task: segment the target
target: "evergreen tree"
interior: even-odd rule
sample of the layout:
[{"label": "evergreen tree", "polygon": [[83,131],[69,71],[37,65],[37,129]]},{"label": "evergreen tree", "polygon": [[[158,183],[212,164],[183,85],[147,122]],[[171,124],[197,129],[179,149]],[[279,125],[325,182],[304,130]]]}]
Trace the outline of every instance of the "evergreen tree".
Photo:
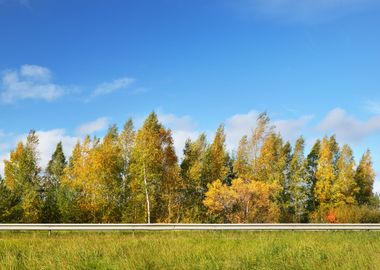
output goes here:
[{"label": "evergreen tree", "polygon": [[291,154],[292,148],[289,142],[286,143],[282,146],[282,140],[278,134],[278,143],[279,143],[278,147],[282,147],[280,148],[279,155],[276,166],[274,168],[274,179],[278,179],[273,182],[280,187],[279,192],[276,199],[279,207],[281,211],[281,222],[287,222],[291,221],[291,216],[289,212],[291,203],[290,199],[289,182],[290,168]]},{"label": "evergreen tree", "polygon": [[310,213],[315,211],[318,205],[318,203],[315,197],[315,188],[317,179],[316,176],[320,154],[321,142],[320,140],[317,140],[313,146],[310,153],[308,155],[304,164],[307,176],[307,201],[308,199],[307,206],[308,212]]},{"label": "evergreen tree", "polygon": [[[61,221],[64,223],[72,223],[89,222],[88,218],[86,218],[80,207],[79,202],[80,197],[82,192],[81,192],[80,188],[76,183],[76,179],[81,176],[80,172],[81,172],[85,161],[83,157],[82,146],[78,140],[73,150],[72,154],[66,167],[64,170],[64,174],[61,182],[60,191],[58,194],[58,203],[61,216]],[[90,139],[86,137],[85,141],[88,141]]]},{"label": "evergreen tree", "polygon": [[61,215],[58,202],[58,198],[60,190],[61,180],[64,174],[64,170],[67,164],[65,156],[63,152],[62,143],[60,142],[57,146],[55,151],[52,156],[51,160],[50,160],[46,169],[45,175],[44,190],[44,199],[42,213],[42,222],[47,223],[57,223],[61,222]]},{"label": "evergreen tree", "polygon": [[193,142],[190,140],[186,141],[183,159],[181,165],[181,176],[184,182],[184,189],[182,192],[183,199],[182,200],[183,207],[182,214],[182,221],[187,222],[202,223],[205,219],[206,213],[206,209],[203,204],[204,195],[207,189],[206,171],[206,154],[208,147],[205,134],[201,134],[197,140]]},{"label": "evergreen tree", "polygon": [[4,179],[3,179],[0,174],[0,223],[15,223],[20,222],[20,221],[22,217],[22,210],[20,206],[20,203],[21,197],[16,194],[12,192],[6,187]]},{"label": "evergreen tree", "polygon": [[39,141],[35,131],[31,131],[28,135],[25,146],[23,143],[19,143],[15,151],[10,152],[10,159],[5,161],[5,169],[4,167],[5,175],[5,186],[12,194],[11,196],[15,198],[13,201],[19,202],[10,208],[11,216],[19,215],[18,218],[20,222],[32,223],[39,222],[41,217],[41,209],[42,205],[41,194],[41,179],[40,174],[41,170],[38,164],[38,153],[37,149]]}]

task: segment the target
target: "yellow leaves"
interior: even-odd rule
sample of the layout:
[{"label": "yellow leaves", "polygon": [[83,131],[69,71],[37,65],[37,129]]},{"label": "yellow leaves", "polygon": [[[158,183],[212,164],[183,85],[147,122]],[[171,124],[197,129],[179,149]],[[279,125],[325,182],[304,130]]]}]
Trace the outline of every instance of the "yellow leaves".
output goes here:
[{"label": "yellow leaves", "polygon": [[137,131],[133,149],[131,153],[130,172],[130,179],[128,186],[131,193],[128,209],[134,212],[145,213],[146,219],[141,216],[137,217],[131,213],[127,213],[133,222],[147,221],[151,216],[153,221],[170,221],[176,208],[178,209],[179,198],[179,193],[182,183],[180,177],[177,157],[174,150],[173,141],[170,130],[165,129],[158,120],[156,114],[151,113],[145,121],[143,127]]},{"label": "yellow leaves", "polygon": [[228,172],[227,162],[228,160],[228,156],[226,151],[224,127],[220,126],[217,131],[213,142],[210,146],[210,150],[209,148],[210,154],[210,177],[211,181],[213,181],[217,179],[225,180],[226,177]]},{"label": "yellow leaves", "polygon": [[223,213],[229,211],[232,207],[235,201],[236,193],[233,189],[227,186],[222,184],[221,180],[217,180],[212,183],[208,185],[208,190],[205,195],[207,196],[204,201],[204,205],[208,208],[210,212],[215,213]]},{"label": "yellow leaves", "polygon": [[252,178],[252,171],[250,159],[251,154],[247,136],[245,136],[240,140],[236,158],[234,164],[233,163],[234,170],[240,178],[247,179]]},{"label": "yellow leaves", "polygon": [[320,151],[320,157],[318,163],[316,174],[316,178],[317,180],[315,190],[315,195],[318,201],[323,207],[332,203],[332,188],[337,176],[335,171],[334,158],[336,155],[338,150],[336,144],[334,136],[330,138],[325,137],[322,141]]},{"label": "yellow leaves", "polygon": [[359,190],[357,195],[357,199],[359,203],[366,204],[370,203],[371,199],[372,196],[373,198],[373,186],[375,179],[375,173],[373,167],[372,161],[371,154],[369,150],[367,150],[365,154],[363,156],[356,171],[355,176],[355,181],[357,182]]},{"label": "yellow leaves", "polygon": [[337,164],[338,174],[337,179],[333,186],[333,196],[335,205],[348,204],[357,204],[355,199],[356,195],[359,190],[356,183],[354,178],[355,174],[355,164],[353,156],[353,153],[351,149],[348,145],[344,145],[341,151]]},{"label": "yellow leaves", "polygon": [[4,161],[5,184],[8,189],[12,191],[15,190],[16,187],[18,183],[17,177],[19,165],[21,159],[24,152],[24,147],[23,143],[19,142],[17,146],[15,151],[10,152],[10,159]]},{"label": "yellow leaves", "polygon": [[221,181],[218,180],[208,185],[208,190],[203,204],[208,208],[210,213],[226,218],[230,222],[236,223],[265,222],[277,222],[279,218],[279,210],[273,200],[274,194],[278,192],[279,187],[277,185],[254,181],[246,182],[241,179],[234,179],[231,186],[223,185]]},{"label": "yellow leaves", "polygon": [[99,143],[95,138],[92,142],[91,138],[86,138],[82,144],[78,144],[73,151],[73,155],[65,172],[65,176],[62,184],[67,186],[74,191],[79,192],[79,197],[77,202],[80,209],[84,212],[88,212],[95,216],[99,214],[104,217],[104,213],[102,211],[109,207],[116,206],[116,202],[112,198],[117,196],[123,169],[123,163],[120,146],[118,143],[118,136],[105,136],[103,142]]}]

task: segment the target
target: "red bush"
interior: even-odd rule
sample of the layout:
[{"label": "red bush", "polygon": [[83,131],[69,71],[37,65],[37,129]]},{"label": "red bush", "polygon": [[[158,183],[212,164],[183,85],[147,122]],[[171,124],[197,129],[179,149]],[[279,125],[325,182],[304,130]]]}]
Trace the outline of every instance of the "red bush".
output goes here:
[{"label": "red bush", "polygon": [[326,217],[326,221],[329,223],[337,223],[337,218],[336,214],[331,211],[329,212],[328,213]]}]

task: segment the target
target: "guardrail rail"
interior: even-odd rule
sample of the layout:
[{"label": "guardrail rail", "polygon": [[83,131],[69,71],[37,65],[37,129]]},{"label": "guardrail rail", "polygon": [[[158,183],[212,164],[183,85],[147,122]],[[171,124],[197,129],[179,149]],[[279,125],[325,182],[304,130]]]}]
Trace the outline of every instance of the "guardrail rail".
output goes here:
[{"label": "guardrail rail", "polygon": [[0,231],[229,231],[294,231],[380,231],[380,224],[0,224]]}]

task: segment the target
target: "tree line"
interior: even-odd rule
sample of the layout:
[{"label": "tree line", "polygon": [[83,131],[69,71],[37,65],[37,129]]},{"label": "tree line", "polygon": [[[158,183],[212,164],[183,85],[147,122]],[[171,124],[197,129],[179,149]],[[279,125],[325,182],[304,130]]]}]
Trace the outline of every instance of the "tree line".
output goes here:
[{"label": "tree line", "polygon": [[183,158],[179,161],[174,149],[171,131],[159,123],[156,113],[150,113],[140,130],[135,130],[132,120],[128,120],[120,132],[116,126],[111,126],[104,138],[88,137],[76,144],[69,159],[63,154],[62,143],[58,144],[46,169],[40,168],[38,148],[39,140],[34,130],[30,132],[25,143],[20,142],[5,162],[4,177],[0,177],[0,222],[43,223],[181,223],[256,223],[279,222],[290,223],[323,222],[380,222],[379,199],[373,192],[375,177],[370,150],[365,152],[357,165],[349,145],[340,146],[334,136],[326,137],[316,141],[309,154],[305,155],[305,140],[301,137],[292,145],[282,139],[281,134],[277,133],[266,113],[260,114],[251,135],[241,138],[237,151],[232,153],[227,150],[225,142],[226,138],[223,125],[219,127],[211,143],[207,141],[205,134],[201,134],[198,139],[187,141],[183,151]]}]

